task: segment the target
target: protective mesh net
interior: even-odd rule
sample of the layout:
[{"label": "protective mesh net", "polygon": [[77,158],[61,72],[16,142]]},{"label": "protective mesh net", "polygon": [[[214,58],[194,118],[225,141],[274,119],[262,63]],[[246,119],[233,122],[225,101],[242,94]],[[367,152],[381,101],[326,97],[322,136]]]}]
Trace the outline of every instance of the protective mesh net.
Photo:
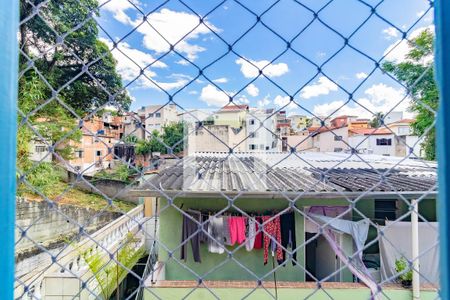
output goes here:
[{"label": "protective mesh net", "polygon": [[409,295],[410,281],[419,282],[421,292],[438,299],[438,236],[436,224],[437,165],[434,161],[435,118],[438,100],[433,70],[433,1],[287,1],[234,1],[21,0],[18,142],[15,298],[20,299],[226,299],[235,298],[370,299],[398,299],[402,293]]}]

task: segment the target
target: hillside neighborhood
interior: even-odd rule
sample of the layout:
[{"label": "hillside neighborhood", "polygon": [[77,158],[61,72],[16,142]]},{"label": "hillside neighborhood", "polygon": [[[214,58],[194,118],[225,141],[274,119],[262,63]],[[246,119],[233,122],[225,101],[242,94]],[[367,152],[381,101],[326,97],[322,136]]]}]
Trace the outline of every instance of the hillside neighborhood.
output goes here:
[{"label": "hillside neighborhood", "polygon": [[[415,119],[405,119],[402,112],[391,112],[383,118],[383,123],[373,128],[373,121],[356,116],[318,117],[309,118],[302,115],[289,115],[283,110],[253,108],[246,105],[229,104],[215,111],[197,110],[189,110],[181,112],[172,104],[167,105],[152,105],[141,108],[135,112],[127,112],[120,114],[115,111],[104,111],[99,115],[95,115],[83,121],[81,141],[69,144],[74,148],[73,157],[67,162],[74,170],[92,174],[104,169],[111,169],[118,160],[143,166],[149,166],[151,155],[136,157],[136,145],[138,141],[157,139],[163,151],[171,147],[158,138],[164,131],[165,127],[179,123],[183,125],[183,150],[173,154],[179,157],[204,152],[232,152],[268,153],[275,152],[286,153],[294,151],[299,152],[323,152],[371,154],[398,157],[422,158],[421,139],[413,133],[411,125]],[[38,139],[32,139],[30,159],[36,161],[53,161],[46,142]],[[162,154],[156,150],[156,154]]]},{"label": "hillside neighborhood", "polygon": [[434,2],[362,1],[202,1],[88,0],[66,1],[18,0],[20,20],[13,32],[18,44],[16,115],[12,115],[14,136],[5,140],[14,145],[8,155],[15,168],[6,169],[11,179],[7,203],[12,202],[10,220],[14,233],[14,300],[210,299],[415,300],[439,299],[441,290],[440,258],[447,254],[440,247],[442,216],[442,178],[438,179],[437,144],[443,142],[435,127],[440,98],[436,77],[435,44],[440,41],[433,19]]}]

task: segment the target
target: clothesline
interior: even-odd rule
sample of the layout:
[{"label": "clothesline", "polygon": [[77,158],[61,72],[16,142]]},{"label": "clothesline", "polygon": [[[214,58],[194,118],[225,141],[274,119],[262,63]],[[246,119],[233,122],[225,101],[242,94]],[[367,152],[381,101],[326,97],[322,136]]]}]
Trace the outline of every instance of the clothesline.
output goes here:
[{"label": "clothesline", "polygon": [[[235,216],[252,217],[273,216],[280,215],[294,211],[291,207],[287,209],[279,210],[267,210],[262,213],[259,211],[260,212],[254,211],[249,211],[241,210],[245,212],[245,214],[244,214],[238,211],[232,212],[226,211],[221,213],[217,215],[217,213],[221,212],[221,210],[213,210],[195,209],[191,209],[183,210],[184,212],[189,213],[190,211],[199,212],[200,212],[203,217],[216,216]],[[182,209],[182,206],[179,208]]]},{"label": "clothesline", "polygon": [[[270,215],[247,216],[237,213],[230,215],[223,214],[217,215],[205,214],[198,210],[188,209],[183,216],[182,229],[182,236],[181,240],[182,244],[180,257],[183,261],[187,259],[187,240],[190,240],[194,262],[201,262],[200,253],[200,243],[208,243],[208,252],[213,253],[221,254],[225,252],[225,246],[233,246],[236,244],[245,244],[245,248],[248,252],[254,249],[264,249],[264,264],[267,263],[270,247],[272,254],[276,257],[279,264],[282,264],[286,257],[285,249],[289,247],[294,250],[292,263],[295,264],[296,258],[295,215],[291,209],[279,211],[276,214],[273,210],[267,211]],[[206,228],[202,227],[206,224]],[[205,234],[205,229],[208,234]]]}]

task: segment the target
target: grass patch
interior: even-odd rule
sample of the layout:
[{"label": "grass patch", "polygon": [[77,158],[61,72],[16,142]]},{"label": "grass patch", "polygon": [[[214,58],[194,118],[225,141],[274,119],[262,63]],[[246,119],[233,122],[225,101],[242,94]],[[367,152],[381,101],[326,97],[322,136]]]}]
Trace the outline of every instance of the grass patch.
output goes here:
[{"label": "grass patch", "polygon": [[[49,199],[61,204],[66,204],[98,210],[107,208],[108,211],[119,212],[127,212],[135,207],[135,204],[119,200],[114,200],[113,205],[109,206],[106,199],[99,195],[87,192],[77,189],[62,181],[58,181],[53,183],[52,189],[44,193]],[[33,193],[25,192],[21,194],[29,200],[42,201],[42,197]]]}]

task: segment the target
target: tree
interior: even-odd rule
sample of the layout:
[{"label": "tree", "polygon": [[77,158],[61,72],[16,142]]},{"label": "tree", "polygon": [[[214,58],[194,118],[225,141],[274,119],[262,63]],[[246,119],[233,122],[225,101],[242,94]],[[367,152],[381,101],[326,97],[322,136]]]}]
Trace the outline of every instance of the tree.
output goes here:
[{"label": "tree", "polygon": [[176,122],[178,123],[171,124],[164,126],[163,131],[162,139],[164,143],[167,147],[164,147],[164,153],[169,153],[170,149],[166,148],[169,147],[172,148],[172,153],[179,153],[183,151],[184,149],[184,123],[182,122]]},{"label": "tree", "polygon": [[382,112],[378,112],[374,115],[373,119],[369,123],[372,128],[379,128],[382,124],[382,119],[384,118],[384,114]]},{"label": "tree", "polygon": [[428,29],[423,31],[415,38],[410,43],[411,49],[407,55],[405,61],[399,63],[389,62],[384,63],[383,67],[385,71],[392,74],[403,84],[409,89],[412,100],[410,109],[417,114],[415,122],[412,125],[413,133],[419,136],[424,136],[424,141],[422,146],[426,159],[433,160],[436,158],[435,146],[436,144],[436,136],[433,124],[435,117],[434,111],[437,111],[439,99],[438,90],[434,77],[433,54],[434,34]]},{"label": "tree", "polygon": [[[80,114],[90,111],[101,106],[109,101],[109,97],[105,90],[112,94],[117,94],[115,100],[127,111],[131,102],[130,98],[125,91],[122,91],[122,79],[115,71],[116,63],[106,44],[98,40],[98,28],[94,17],[99,15],[97,0],[51,0],[45,2],[41,0],[20,0],[22,21],[33,15],[33,8],[40,4],[39,9],[39,16],[34,16],[21,24],[19,33],[20,39],[20,47],[27,56],[35,60],[34,65],[56,91],[70,81],[74,80],[58,94],[73,110]],[[28,61],[25,56],[21,56],[21,68],[26,69]],[[51,97],[51,89],[46,90],[46,99]],[[24,76],[29,76],[28,71]]]},{"label": "tree", "polygon": [[164,153],[164,149],[165,149],[164,145],[160,142],[161,138],[159,132],[155,130],[152,132],[152,136],[150,140],[139,140],[136,144],[135,153],[139,155],[143,155],[145,161],[146,160],[147,160],[149,153],[151,156],[153,152],[160,152]]}]

